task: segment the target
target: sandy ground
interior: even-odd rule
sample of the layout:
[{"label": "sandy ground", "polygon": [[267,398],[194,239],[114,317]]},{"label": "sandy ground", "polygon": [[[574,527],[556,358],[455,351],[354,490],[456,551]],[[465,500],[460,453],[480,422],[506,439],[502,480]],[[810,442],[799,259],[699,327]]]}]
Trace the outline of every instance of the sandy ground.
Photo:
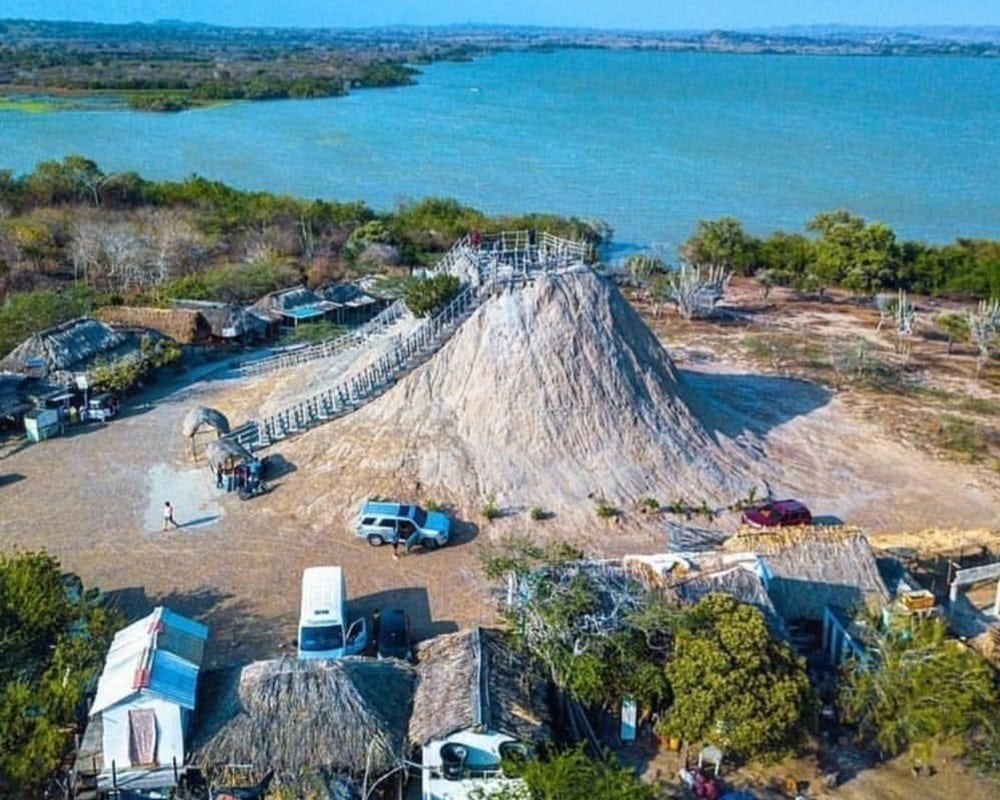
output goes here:
[{"label": "sandy ground", "polygon": [[[295,632],[301,571],[310,564],[344,564],[353,614],[391,605],[408,608],[416,637],[422,638],[495,619],[496,599],[481,580],[477,557],[483,542],[525,530],[539,536],[567,537],[596,554],[661,550],[691,534],[664,517],[654,523],[631,508],[614,522],[559,516],[541,523],[530,522],[523,507],[489,524],[478,513],[483,497],[420,486],[424,499],[439,490],[461,523],[456,541],[440,552],[415,554],[393,561],[388,548],[374,549],[352,537],[347,527],[363,486],[335,469],[310,471],[319,437],[311,433],[269,449],[283,465],[270,494],[247,501],[216,489],[205,465],[194,463],[180,431],[183,415],[196,404],[238,411],[262,391],[252,380],[239,378],[227,362],[190,369],[170,385],[154,386],[125,403],[120,419],[72,428],[69,435],[31,446],[15,441],[0,447],[0,548],[46,548],[90,585],[99,586],[130,615],[140,615],[159,602],[205,621],[211,628],[209,665],[240,663],[289,651]],[[1000,527],[1000,491],[995,471],[940,459],[890,433],[871,411],[844,395],[777,373],[769,374],[711,353],[703,346],[668,344],[690,384],[714,406],[716,422],[730,433],[753,432],[772,468],[769,485],[776,492],[808,497],[817,514],[863,526],[882,547],[927,545],[930,539],[919,532],[935,528],[945,544],[955,544],[947,530],[976,529],[969,541],[996,548]],[[905,765],[863,772],[835,792],[842,798],[987,797],[991,791],[951,767],[913,784]],[[366,488],[415,491],[405,464]],[[173,501],[180,529],[160,532],[163,500]],[[732,514],[703,532],[709,539],[737,526]]]}]

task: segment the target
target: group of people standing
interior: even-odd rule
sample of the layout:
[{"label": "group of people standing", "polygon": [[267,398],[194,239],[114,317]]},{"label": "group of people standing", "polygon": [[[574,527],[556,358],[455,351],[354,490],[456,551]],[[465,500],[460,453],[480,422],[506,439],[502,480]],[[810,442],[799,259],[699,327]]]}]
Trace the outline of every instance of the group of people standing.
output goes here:
[{"label": "group of people standing", "polygon": [[215,473],[217,488],[229,491],[239,491],[245,488],[254,488],[263,478],[263,461],[255,458],[250,460],[245,460],[236,464],[231,471],[224,470],[221,463],[216,466]]}]

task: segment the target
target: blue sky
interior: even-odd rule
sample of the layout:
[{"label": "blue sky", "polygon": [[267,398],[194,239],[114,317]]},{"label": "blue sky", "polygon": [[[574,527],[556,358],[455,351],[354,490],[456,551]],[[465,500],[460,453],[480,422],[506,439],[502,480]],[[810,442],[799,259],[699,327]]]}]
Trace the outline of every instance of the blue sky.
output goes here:
[{"label": "blue sky", "polygon": [[357,27],[396,24],[431,25],[469,22],[669,30],[723,28],[740,29],[798,24],[842,24],[876,26],[957,25],[1000,25],[1000,2],[996,0],[767,0],[703,0],[699,4],[686,0],[449,0],[0,0],[0,18],[72,19],[110,22],[151,21],[164,18],[202,21],[222,25],[262,25],[320,27]]}]

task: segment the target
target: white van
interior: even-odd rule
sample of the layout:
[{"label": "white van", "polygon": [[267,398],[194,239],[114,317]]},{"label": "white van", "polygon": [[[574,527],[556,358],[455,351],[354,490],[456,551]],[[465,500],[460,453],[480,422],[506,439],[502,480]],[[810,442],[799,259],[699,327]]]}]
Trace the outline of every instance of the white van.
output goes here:
[{"label": "white van", "polygon": [[320,566],[305,568],[302,581],[302,596],[298,635],[298,658],[303,659],[330,659],[362,653],[367,644],[367,632],[363,616],[347,625],[346,595],[343,573],[341,566]]}]

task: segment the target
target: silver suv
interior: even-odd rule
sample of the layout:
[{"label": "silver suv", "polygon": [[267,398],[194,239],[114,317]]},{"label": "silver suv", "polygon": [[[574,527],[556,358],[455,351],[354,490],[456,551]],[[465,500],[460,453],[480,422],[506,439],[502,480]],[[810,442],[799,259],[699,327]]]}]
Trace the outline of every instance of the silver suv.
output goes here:
[{"label": "silver suv", "polygon": [[396,543],[405,544],[408,548],[421,544],[426,549],[434,549],[449,542],[451,522],[446,515],[434,511],[428,512],[416,505],[390,501],[367,501],[362,505],[354,525],[355,536],[366,538],[371,546]]}]

